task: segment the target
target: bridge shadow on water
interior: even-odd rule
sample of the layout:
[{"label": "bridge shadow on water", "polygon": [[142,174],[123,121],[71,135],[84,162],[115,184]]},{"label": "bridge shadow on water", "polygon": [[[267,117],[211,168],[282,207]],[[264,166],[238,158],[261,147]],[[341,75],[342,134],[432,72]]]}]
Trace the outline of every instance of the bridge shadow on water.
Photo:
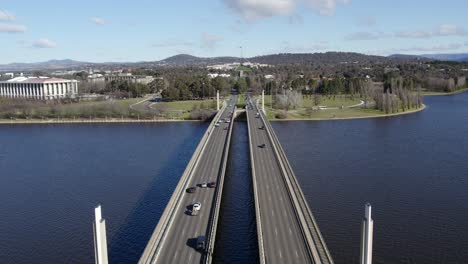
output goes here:
[{"label": "bridge shadow on water", "polygon": [[224,187],[215,245],[213,263],[258,263],[258,244],[256,228],[254,200],[250,163],[250,155],[247,125],[247,122],[235,122],[232,138],[229,158]]},{"label": "bridge shadow on water", "polygon": [[147,244],[166,206],[188,163],[204,132],[204,129],[201,134],[194,133],[193,135],[186,138],[179,148],[175,150],[166,163],[153,173],[155,176],[142,196],[138,201],[135,207],[126,219],[123,225],[116,230],[112,237],[108,237],[108,245],[109,263],[133,264],[137,263]]}]

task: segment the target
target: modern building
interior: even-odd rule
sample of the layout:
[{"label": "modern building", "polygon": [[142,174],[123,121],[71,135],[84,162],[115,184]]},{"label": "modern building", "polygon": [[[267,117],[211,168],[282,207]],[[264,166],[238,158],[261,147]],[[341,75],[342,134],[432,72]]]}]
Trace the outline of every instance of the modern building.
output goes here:
[{"label": "modern building", "polygon": [[78,82],[75,80],[69,80],[56,78],[42,77],[17,77],[9,80],[0,82],[0,97],[19,98],[29,98],[33,99],[46,100],[68,98],[75,98],[78,93]]}]

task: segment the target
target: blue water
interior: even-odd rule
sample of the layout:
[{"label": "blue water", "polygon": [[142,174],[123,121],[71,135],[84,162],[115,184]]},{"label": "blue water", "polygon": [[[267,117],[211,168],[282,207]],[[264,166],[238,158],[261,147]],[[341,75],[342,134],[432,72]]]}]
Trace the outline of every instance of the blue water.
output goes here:
[{"label": "blue water", "polygon": [[[337,264],[358,263],[361,221],[365,202],[372,202],[375,229],[374,244],[374,263],[467,263],[468,255],[468,151],[468,92],[460,95],[424,98],[428,108],[420,113],[389,118],[337,121],[303,122],[275,122],[273,126],[283,145],[334,259]],[[110,263],[136,263],[199,140],[208,125],[204,123],[163,123],[155,124],[0,125],[0,263],[94,263],[92,231],[93,207],[101,202],[107,225]],[[223,203],[214,257],[217,263],[256,263],[258,257],[249,160],[246,123],[236,122],[223,199]]]},{"label": "blue water", "polygon": [[427,109],[419,113],[399,117],[341,121],[301,122],[275,122],[273,126],[288,156],[336,263],[358,263],[359,257],[361,220],[364,214],[364,204],[369,201],[373,206],[374,230],[374,263],[468,263],[468,92],[459,95],[424,98]]},{"label": "blue water", "polygon": [[188,123],[81,125],[34,125],[0,126],[0,263],[94,263],[93,234],[92,223],[94,216],[94,206],[101,202],[107,226],[110,263],[136,263],[184,169],[206,128],[206,123]]}]

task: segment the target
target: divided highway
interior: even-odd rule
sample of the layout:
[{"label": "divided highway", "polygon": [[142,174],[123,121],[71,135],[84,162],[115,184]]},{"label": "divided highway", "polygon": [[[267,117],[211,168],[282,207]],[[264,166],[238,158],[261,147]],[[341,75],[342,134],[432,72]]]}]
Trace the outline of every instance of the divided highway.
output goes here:
[{"label": "divided highway", "polygon": [[[232,96],[218,113],[208,128],[179,182],[157,226],[140,259],[139,263],[210,263],[213,251],[219,210],[232,130],[234,114],[237,96]],[[201,236],[205,236],[205,250],[197,250],[197,239]],[[202,205],[197,215],[191,215],[192,205],[197,202]],[[216,182],[216,188],[202,188],[198,185],[204,182]],[[194,193],[186,192],[187,188],[197,186]],[[219,126],[215,125],[219,120]],[[224,120],[229,119],[229,123]]]},{"label": "divided highway", "polygon": [[329,263],[333,262],[319,230],[282,148],[270,124],[254,102],[249,102],[247,109],[247,113],[250,147],[251,162],[256,212],[257,230],[259,249],[260,263]]}]

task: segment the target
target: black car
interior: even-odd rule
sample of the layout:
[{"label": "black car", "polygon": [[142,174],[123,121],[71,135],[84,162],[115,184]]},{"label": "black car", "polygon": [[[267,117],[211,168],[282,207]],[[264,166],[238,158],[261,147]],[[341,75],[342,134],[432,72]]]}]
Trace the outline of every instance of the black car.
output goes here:
[{"label": "black car", "polygon": [[196,191],[196,187],[190,187],[186,189],[186,192],[189,193],[195,193]]},{"label": "black car", "polygon": [[204,251],[205,250],[205,246],[206,238],[205,236],[200,236],[197,238],[196,245],[196,249],[200,251]]},{"label": "black car", "polygon": [[207,186],[210,188],[212,188],[216,187],[216,182],[212,181],[214,182],[209,182]]},{"label": "black car", "polygon": [[267,147],[266,146],[265,144],[260,144],[262,145],[258,145],[258,147],[263,148]]},{"label": "black car", "polygon": [[259,127],[259,129],[264,130],[266,128],[262,125],[263,126]]}]

